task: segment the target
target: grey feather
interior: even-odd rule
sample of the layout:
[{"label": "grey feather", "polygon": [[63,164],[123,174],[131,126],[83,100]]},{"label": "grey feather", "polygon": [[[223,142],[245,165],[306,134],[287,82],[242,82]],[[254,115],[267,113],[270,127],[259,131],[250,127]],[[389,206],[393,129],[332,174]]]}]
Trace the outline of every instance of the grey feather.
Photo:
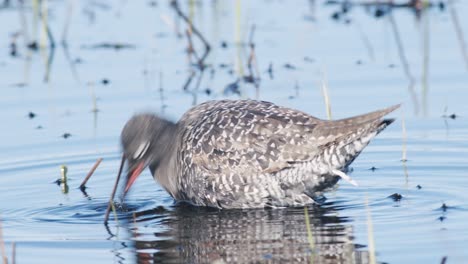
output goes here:
[{"label": "grey feather", "polygon": [[[173,197],[180,200],[185,200],[197,205],[210,206],[225,208],[246,208],[272,206],[294,206],[313,203],[313,198],[334,185],[339,179],[334,171],[346,171],[349,165],[372,139],[376,135],[394,120],[381,118],[399,107],[397,106],[350,118],[333,121],[322,120],[300,111],[275,105],[268,102],[248,100],[222,100],[203,103],[187,111],[176,124],[157,118],[150,118],[137,115],[134,119],[146,119],[141,122],[165,122],[164,126],[134,125],[127,125],[122,134],[122,144],[127,157],[136,149],[130,145],[135,141],[132,136],[138,130],[138,142],[143,140],[141,135],[151,134],[150,139],[159,149],[149,147],[151,151],[160,153],[145,157],[154,176]],[[151,127],[159,131],[141,132]]]}]

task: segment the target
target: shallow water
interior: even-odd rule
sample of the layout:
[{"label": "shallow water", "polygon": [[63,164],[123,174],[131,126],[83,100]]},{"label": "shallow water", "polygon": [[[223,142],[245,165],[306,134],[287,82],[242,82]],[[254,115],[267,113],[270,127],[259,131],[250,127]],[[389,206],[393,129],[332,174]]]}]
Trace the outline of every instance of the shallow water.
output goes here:
[{"label": "shallow water", "polygon": [[[48,5],[48,22],[57,43],[51,65],[46,67],[51,50],[32,51],[25,48],[23,35],[14,40],[18,48],[16,57],[9,56],[12,34],[20,31],[22,13],[27,21],[29,39],[46,37],[39,27],[33,27],[33,8],[25,5],[23,13],[16,2],[0,10],[0,34],[3,38],[0,60],[1,111],[0,156],[0,217],[7,256],[11,257],[12,243],[16,243],[16,263],[111,263],[149,263],[270,262],[369,263],[374,251],[378,262],[395,263],[439,263],[445,255],[449,263],[467,263],[468,259],[465,242],[468,238],[467,217],[468,155],[467,90],[468,76],[453,21],[454,14],[448,6],[444,11],[432,7],[418,20],[412,10],[402,9],[394,10],[393,15],[414,82],[411,86],[400,59],[390,16],[376,18],[362,7],[353,7],[345,18],[338,21],[329,18],[341,7],[319,3],[280,1],[204,1],[181,5],[213,46],[207,61],[213,67],[205,71],[197,92],[185,92],[182,88],[193,67],[188,64],[186,37],[177,37],[174,28],[182,32],[187,28],[165,1],[152,2],[51,1]],[[391,115],[398,120],[374,140],[353,164],[352,177],[359,182],[359,188],[343,182],[326,194],[327,200],[322,206],[309,206],[307,219],[303,208],[220,211],[175,204],[168,194],[157,185],[147,171],[138,179],[124,204],[120,204],[117,222],[112,215],[108,229],[101,223],[120,161],[119,134],[126,120],[135,112],[150,109],[176,121],[193,103],[222,98],[256,98],[299,109],[322,118],[328,118],[320,86],[323,79],[327,80],[333,118],[347,117],[402,102],[403,108]],[[240,95],[223,93],[225,87],[247,72],[248,47],[234,44],[248,41],[252,23],[256,25],[254,40],[261,81],[258,94],[252,84],[239,82]],[[467,4],[459,0],[455,10],[463,33],[468,35]],[[86,194],[77,188],[98,157],[104,159],[87,185]],[[68,191],[54,182],[60,178],[60,165],[68,166]],[[67,17],[71,19],[68,34],[68,50],[59,44]],[[91,47],[103,43],[118,43],[132,46],[118,50]],[[387,197],[395,193],[403,196],[399,202]],[[273,79],[267,72],[270,62],[273,66]],[[408,162],[400,162],[405,148]],[[198,40],[194,37],[195,49],[201,50]],[[68,15],[68,4],[73,2],[72,13]],[[455,119],[441,117],[454,113]],[[189,88],[195,89],[196,77]]]}]

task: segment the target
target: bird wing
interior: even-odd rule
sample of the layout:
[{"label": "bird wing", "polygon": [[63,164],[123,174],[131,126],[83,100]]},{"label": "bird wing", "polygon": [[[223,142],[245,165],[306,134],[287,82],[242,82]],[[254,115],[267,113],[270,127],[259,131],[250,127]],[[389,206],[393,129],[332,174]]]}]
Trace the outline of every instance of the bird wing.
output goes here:
[{"label": "bird wing", "polygon": [[314,156],[319,150],[319,145],[313,132],[317,125],[322,121],[299,111],[281,107],[267,102],[245,100],[237,101],[226,101],[209,102],[196,107],[180,120],[187,124],[187,129],[183,137],[186,143],[187,149],[184,149],[181,157],[186,159],[184,164],[213,173],[227,174],[231,171],[241,171],[246,174],[273,173],[288,167],[294,162],[307,160]]},{"label": "bird wing", "polygon": [[223,101],[210,101],[191,109],[180,121],[187,128],[183,135],[187,147],[180,152],[180,158],[185,159],[184,163],[188,164],[187,169],[196,169],[211,175],[216,174],[225,175],[235,171],[240,171],[244,174],[274,173],[289,167],[295,163],[309,161],[322,152],[326,146],[342,139],[358,137],[364,132],[363,127],[370,129],[379,122],[380,118],[397,108],[397,106],[355,117],[333,121],[326,121],[318,119],[300,111],[278,106],[269,102],[248,100]]}]

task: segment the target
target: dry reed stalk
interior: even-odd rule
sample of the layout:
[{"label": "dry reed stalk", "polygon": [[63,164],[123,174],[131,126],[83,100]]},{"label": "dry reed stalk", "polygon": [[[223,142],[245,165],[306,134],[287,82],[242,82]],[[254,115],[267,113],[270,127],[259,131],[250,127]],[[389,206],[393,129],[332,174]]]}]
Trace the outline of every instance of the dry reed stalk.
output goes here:
[{"label": "dry reed stalk", "polygon": [[323,71],[321,73],[321,87],[322,95],[323,95],[326,108],[327,117],[329,120],[333,120],[332,119],[331,105],[328,91],[328,85],[326,77]]},{"label": "dry reed stalk", "polygon": [[[259,88],[260,76],[255,49],[255,44],[253,40],[254,35],[256,27],[254,23],[251,28],[249,40],[250,53],[247,62],[247,66],[249,73],[248,79],[249,78],[250,78],[255,87],[256,91],[256,97],[258,100],[259,96]],[[253,64],[255,67],[255,75],[253,69],[253,68]]]},{"label": "dry reed stalk", "polygon": [[422,83],[422,104],[423,112],[424,116],[427,116],[427,96],[429,87],[428,86],[429,67],[430,43],[430,38],[429,34],[430,30],[429,19],[429,14],[425,13],[423,19],[424,26],[423,31],[423,60]]},{"label": "dry reed stalk", "polygon": [[186,30],[186,34],[188,42],[187,52],[189,57],[189,62],[191,62],[191,57],[193,56],[198,63],[200,60],[200,59],[194,47],[192,39],[192,30],[190,27]]},{"label": "dry reed stalk", "polygon": [[192,33],[196,35],[201,41],[204,44],[205,50],[203,54],[198,61],[198,64],[201,69],[205,68],[204,62],[209,53],[211,49],[211,47],[207,40],[205,38],[200,32],[193,24],[191,21],[181,10],[177,0],[171,0],[171,5],[180,17],[188,24],[190,28]]},{"label": "dry reed stalk", "polygon": [[91,169],[88,173],[83,181],[80,185],[80,189],[84,189],[87,182],[93,174],[94,172],[102,161],[103,159],[104,158],[99,158],[95,163]]},{"label": "dry reed stalk", "polygon": [[63,45],[66,45],[67,41],[68,34],[71,18],[73,13],[74,1],[76,0],[69,0],[67,1],[68,3],[66,12],[66,16],[64,26],[62,33],[61,41]]}]

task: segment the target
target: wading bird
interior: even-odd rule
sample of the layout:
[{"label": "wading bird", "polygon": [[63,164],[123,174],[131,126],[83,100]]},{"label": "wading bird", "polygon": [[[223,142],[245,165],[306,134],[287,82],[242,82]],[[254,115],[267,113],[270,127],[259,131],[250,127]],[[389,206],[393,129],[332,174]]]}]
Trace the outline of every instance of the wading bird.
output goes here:
[{"label": "wading bird", "polygon": [[188,202],[195,205],[222,208],[252,208],[298,206],[313,203],[315,198],[321,195],[324,190],[334,185],[341,178],[351,183],[356,184],[346,173],[349,165],[378,133],[395,120],[382,118],[399,107],[398,105],[359,116],[334,121],[322,120],[300,111],[275,105],[269,102],[249,100],[222,100],[205,102],[188,110],[176,124],[151,113],[143,113],[133,116],[124,126],[121,136],[121,143],[128,170],[124,193],[128,191],[137,178],[145,168],[149,167],[154,178],[175,200]]}]

